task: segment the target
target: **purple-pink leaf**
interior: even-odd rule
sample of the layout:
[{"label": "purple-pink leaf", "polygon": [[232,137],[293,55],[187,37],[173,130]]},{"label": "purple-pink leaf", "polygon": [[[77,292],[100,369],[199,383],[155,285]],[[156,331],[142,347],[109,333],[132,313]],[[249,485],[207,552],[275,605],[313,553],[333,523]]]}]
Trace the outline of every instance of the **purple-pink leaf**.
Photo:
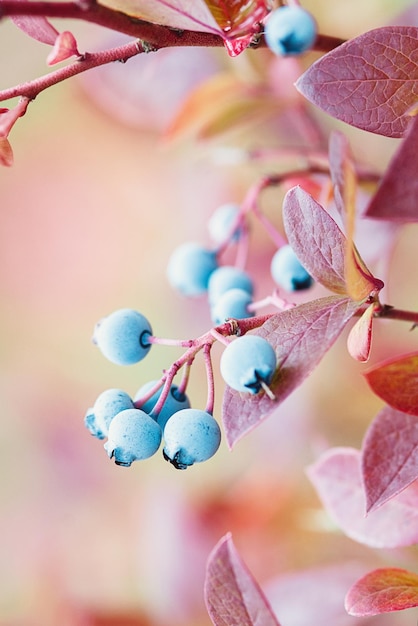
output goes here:
[{"label": "purple-pink leaf", "polygon": [[302,304],[275,315],[253,333],[268,340],[275,349],[279,366],[270,387],[275,396],[274,401],[262,392],[256,395],[241,393],[227,387],[224,394],[222,418],[227,441],[230,448],[245,434],[267,417],[291,392],[297,388],[314,369],[336,340],[359,306],[350,299],[339,296],[331,296]]},{"label": "purple-pink leaf", "polygon": [[298,186],[288,190],[283,203],[283,223],[288,240],[302,264],[313,277],[318,282],[337,294],[346,294],[345,271],[345,254],[346,240],[344,235],[334,220],[322,206],[308,193]]},{"label": "purple-pink leaf", "polygon": [[418,478],[418,417],[407,414],[386,406],[374,419],[365,436],[362,448],[362,469],[363,479],[366,495],[367,512],[374,510],[401,492]]},{"label": "purple-pink leaf", "polygon": [[418,482],[415,482],[377,510],[373,511],[366,516],[366,505],[361,468],[361,451],[349,448],[336,448],[328,451],[307,469],[307,473],[317,492],[326,511],[347,536],[360,543],[377,548],[392,548],[412,545],[418,542]]},{"label": "purple-pink leaf", "polygon": [[240,557],[234,545],[230,534],[226,534],[219,542],[213,550],[208,559],[204,591],[206,604],[210,618],[215,626],[280,626],[265,596],[254,578]]},{"label": "purple-pink leaf", "polygon": [[39,16],[34,16],[16,15],[11,17],[11,19],[15,25],[29,36],[38,41],[49,45],[53,45],[59,33],[55,28],[45,17]]},{"label": "purple-pink leaf", "polygon": [[333,186],[335,204],[340,214],[344,216],[345,210],[345,202],[344,197],[346,192],[347,182],[347,171],[348,167],[353,167],[352,155],[347,137],[342,133],[337,131],[333,131],[330,136],[329,143],[329,149],[328,153],[331,179]]},{"label": "purple-pink leaf", "polygon": [[361,362],[367,362],[370,356],[372,337],[372,333],[375,305],[373,304],[368,306],[368,307],[357,321],[350,331],[347,341],[347,346],[349,354],[355,359]]},{"label": "purple-pink leaf", "polygon": [[73,56],[79,56],[79,53],[74,35],[69,31],[62,31],[57,37],[53,48],[47,58],[47,64],[52,65],[65,60]]},{"label": "purple-pink leaf", "polygon": [[355,127],[389,137],[403,137],[411,121],[410,112],[418,99],[418,64],[416,54],[418,43],[418,28],[411,26],[389,26],[369,31],[339,46],[316,61],[297,81],[296,87],[306,98],[332,116]]},{"label": "purple-pink leaf", "polygon": [[408,609],[418,606],[418,575],[401,568],[379,568],[367,574],[356,582],[348,592],[345,601],[345,606],[348,613],[354,616],[368,616]]},{"label": "purple-pink leaf", "polygon": [[[366,209],[365,216],[380,219],[403,223],[418,221],[418,207],[417,203],[418,189],[418,161],[416,157],[416,149],[418,141],[418,119],[416,115],[412,120],[406,136],[389,164],[377,190]],[[398,175],[402,171],[402,176]]]}]

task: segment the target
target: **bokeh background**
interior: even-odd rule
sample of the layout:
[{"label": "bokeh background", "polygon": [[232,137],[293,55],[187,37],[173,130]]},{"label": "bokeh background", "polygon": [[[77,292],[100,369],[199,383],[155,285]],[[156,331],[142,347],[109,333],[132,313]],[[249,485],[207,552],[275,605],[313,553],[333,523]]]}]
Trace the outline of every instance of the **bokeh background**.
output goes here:
[{"label": "bokeh background", "polygon": [[[248,52],[232,62],[223,51],[190,50],[139,58],[73,79],[41,94],[11,132],[15,166],[0,170],[1,406],[0,469],[0,624],[4,626],[201,626],[210,624],[202,599],[206,557],[219,538],[229,530],[249,567],[267,592],[284,626],[327,623],[339,626],[361,622],[345,615],[342,606],[345,591],[358,576],[369,569],[390,564],[417,570],[417,549],[379,551],[360,546],[340,533],[325,515],[304,470],[326,448],[337,445],[360,447],[365,430],[381,406],[360,375],[362,367],[347,356],[344,335],[307,382],[268,420],[228,452],[226,443],[210,462],[177,473],[160,455],[127,469],[115,466],[83,425],[84,412],[104,389],[115,386],[133,394],[146,381],[157,377],[180,354],[176,348],[155,346],[145,361],[126,369],[108,363],[90,341],[95,321],[119,307],[135,307],[149,318],[157,336],[187,339],[204,333],[211,325],[205,298],[189,301],[172,292],[164,276],[168,257],[176,245],[190,239],[208,243],[207,219],[215,208],[226,201],[241,202],[248,188],[261,174],[287,167],[282,158],[245,160],[247,150],[302,143],[305,129],[278,105],[284,99],[292,111],[300,106],[291,82],[314,55],[297,64],[280,64],[266,52]],[[256,99],[232,118],[233,129],[202,140],[192,130],[171,143],[163,135],[191,88],[222,71],[256,89]],[[317,17],[321,31],[347,38],[389,22],[410,3],[397,0],[337,2],[320,0],[304,3]],[[414,269],[417,265],[416,226],[401,229],[388,268],[386,243],[369,256],[384,274],[387,301],[401,308],[418,309]],[[1,89],[45,73],[46,47],[28,39],[8,21],[0,23]],[[326,135],[332,127],[348,133],[356,157],[382,172],[399,143],[351,129],[311,111]],[[375,329],[372,362],[416,348],[416,336],[402,323],[384,322]],[[252,232],[250,263],[260,298],[273,289],[267,268],[275,245],[257,225]],[[101,49],[119,40],[107,31],[77,23],[65,23],[77,37],[80,50]],[[206,392],[203,365],[197,361],[192,370],[190,393],[194,406],[204,407]],[[262,207],[279,226],[281,189],[267,192]],[[417,612],[410,611],[366,622],[399,626],[416,624]],[[220,416],[222,383],[217,372],[217,412]],[[364,235],[360,250],[367,259],[368,238]],[[311,569],[306,581],[293,576]],[[323,294],[316,286],[308,298]]]}]

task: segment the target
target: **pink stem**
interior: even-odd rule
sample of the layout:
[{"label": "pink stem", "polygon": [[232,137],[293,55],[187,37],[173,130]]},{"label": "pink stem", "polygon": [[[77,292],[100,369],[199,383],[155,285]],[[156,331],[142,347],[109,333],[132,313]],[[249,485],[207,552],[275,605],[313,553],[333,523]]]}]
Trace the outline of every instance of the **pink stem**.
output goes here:
[{"label": "pink stem", "polygon": [[214,407],[215,391],[215,387],[213,371],[213,367],[210,352],[213,344],[207,343],[204,347],[203,352],[205,363],[206,370],[208,391],[207,400],[205,411],[213,416]]}]

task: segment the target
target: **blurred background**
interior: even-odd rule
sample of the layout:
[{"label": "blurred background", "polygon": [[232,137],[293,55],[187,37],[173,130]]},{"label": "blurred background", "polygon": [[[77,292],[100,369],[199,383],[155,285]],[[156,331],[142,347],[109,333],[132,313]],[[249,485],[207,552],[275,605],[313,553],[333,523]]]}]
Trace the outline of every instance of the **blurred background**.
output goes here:
[{"label": "blurred background", "polygon": [[[159,455],[128,468],[117,467],[83,425],[84,414],[103,390],[113,386],[134,394],[144,382],[156,378],[180,354],[177,348],[154,346],[146,360],[127,369],[107,362],[90,340],[97,320],[118,308],[132,307],[147,315],[157,336],[177,338],[197,337],[212,326],[205,298],[189,301],[171,291],[164,272],[170,252],[183,241],[195,240],[209,245],[207,219],[224,202],[241,202],[249,186],[262,175],[290,167],[277,148],[303,146],[337,128],[348,134],[355,156],[382,172],[399,143],[343,126],[302,104],[292,83],[316,55],[309,55],[301,61],[280,62],[265,51],[250,51],[231,61],[224,51],[195,50],[166,51],[115,64],[60,84],[39,95],[10,134],[16,164],[0,170],[1,402],[0,471],[0,620],[1,626],[197,626],[210,624],[203,602],[204,565],[211,548],[230,530],[238,549],[276,607],[283,626],[303,626],[308,623],[401,625],[416,624],[416,611],[357,621],[343,613],[344,594],[357,577],[375,566],[395,565],[417,570],[417,549],[383,551],[366,548],[345,537],[327,518],[304,471],[324,449],[337,445],[359,447],[366,428],[383,404],[370,393],[360,373],[363,367],[348,357],[344,334],[311,377],[271,417],[229,451],[224,442],[214,459],[179,473]],[[384,262],[390,236],[368,255],[366,234],[359,252],[385,275],[388,303],[416,311],[418,296],[412,269],[417,263],[416,226],[407,226],[398,233],[390,267]],[[348,38],[391,21],[411,3],[394,0],[346,3],[314,0],[303,4],[316,16],[322,32]],[[47,47],[29,39],[6,20],[0,24],[1,89],[45,74]],[[372,362],[416,348],[416,338],[403,323],[383,322],[375,329]],[[267,267],[275,246],[256,224],[252,230],[249,268],[257,282],[257,295],[261,298],[273,290]],[[81,51],[115,46],[122,39],[94,26],[66,22],[76,37]],[[190,93],[209,79],[216,89],[220,75],[226,86],[217,98],[196,97],[187,125],[177,116]],[[192,370],[190,393],[193,405],[203,408],[207,397],[203,364],[197,361]],[[279,227],[282,190],[275,189],[263,195],[263,209]],[[268,158],[248,159],[248,150],[271,149]],[[222,384],[217,371],[216,417],[220,416]],[[310,299],[324,294],[318,286],[304,296]],[[314,567],[315,575],[291,578]]]}]

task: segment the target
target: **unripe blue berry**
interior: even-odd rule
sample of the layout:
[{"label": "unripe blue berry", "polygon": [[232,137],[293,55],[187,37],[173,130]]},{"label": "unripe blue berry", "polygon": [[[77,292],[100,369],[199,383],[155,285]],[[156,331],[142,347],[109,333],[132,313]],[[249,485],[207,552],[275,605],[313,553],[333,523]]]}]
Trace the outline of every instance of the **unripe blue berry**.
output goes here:
[{"label": "unripe blue berry", "polygon": [[175,249],[169,260],[167,268],[167,276],[171,286],[185,296],[197,296],[206,292],[210,275],[218,266],[216,251],[209,250],[194,242],[188,242]]},{"label": "unripe blue berry", "polygon": [[273,279],[277,285],[290,292],[307,289],[313,284],[313,279],[300,262],[293,249],[289,244],[287,244],[278,249],[272,258],[270,270]]},{"label": "unripe blue berry", "polygon": [[123,390],[111,388],[104,391],[98,396],[94,404],[93,409],[97,425],[103,435],[102,438],[107,436],[110,423],[117,414],[123,410],[135,408],[131,397]]},{"label": "unripe blue berry", "polygon": [[[173,383],[170,388],[170,391],[159,414],[154,417],[161,428],[164,429],[167,421],[174,413],[182,409],[190,408],[190,402],[188,396],[184,393],[179,392],[178,386]],[[140,409],[149,414],[151,412],[162,393],[163,387],[162,387],[145,402],[141,405]],[[150,381],[142,386],[135,395],[134,401],[138,401],[142,397],[155,385],[157,381]]]},{"label": "unripe blue berry", "polygon": [[217,268],[211,275],[208,282],[208,298],[210,305],[214,305],[223,294],[228,290],[237,288],[246,291],[251,297],[253,294],[254,288],[252,279],[247,272],[234,266],[224,265]]},{"label": "unripe blue berry", "polygon": [[232,242],[238,240],[241,234],[241,230],[239,226],[231,233],[232,229],[238,217],[240,210],[239,206],[231,203],[227,203],[218,207],[213,213],[209,219],[208,226],[209,235],[214,243],[219,244],[223,243],[230,234]]},{"label": "unripe blue berry", "polygon": [[107,359],[116,364],[121,365],[130,365],[138,362],[144,358],[152,345],[148,341],[148,337],[153,334],[151,327],[145,316],[134,310],[126,308],[115,311],[97,323],[94,331],[93,340]]},{"label": "unripe blue berry", "polygon": [[255,394],[259,392],[263,385],[268,386],[271,381],[277,365],[277,360],[275,352],[270,343],[265,339],[256,335],[244,335],[233,340],[224,350],[221,356],[220,363],[220,369],[222,377],[229,386],[234,389],[241,392],[248,392]]},{"label": "unripe blue berry", "polygon": [[92,406],[86,412],[84,419],[84,425],[89,431],[92,435],[99,439],[104,439],[106,436],[102,429],[102,426],[98,422]]},{"label": "unripe blue berry", "polygon": [[232,318],[237,319],[242,319],[252,317],[254,316],[254,312],[249,311],[248,308],[252,301],[251,295],[246,291],[242,289],[234,288],[223,293],[211,310],[211,319],[216,326],[223,323],[228,319]]},{"label": "unripe blue berry", "polygon": [[139,409],[126,409],[117,414],[112,420],[109,426],[108,435],[108,441],[103,445],[110,459],[114,458],[116,464],[122,466],[129,467],[134,461],[146,459],[155,454],[161,444],[162,432],[157,422],[150,417],[147,413]]},{"label": "unripe blue berry", "polygon": [[163,454],[165,459],[171,462],[176,469],[185,469],[195,463],[204,462],[210,458],[215,454],[219,447],[221,439],[221,432],[218,424],[211,414],[205,411],[190,408],[179,411],[171,416],[166,425],[164,431],[164,444]]},{"label": "unripe blue berry", "polygon": [[286,55],[297,55],[311,48],[315,41],[317,34],[317,24],[311,13],[298,6],[283,6],[273,10],[266,22],[264,34],[267,45],[275,54],[283,56]]}]

